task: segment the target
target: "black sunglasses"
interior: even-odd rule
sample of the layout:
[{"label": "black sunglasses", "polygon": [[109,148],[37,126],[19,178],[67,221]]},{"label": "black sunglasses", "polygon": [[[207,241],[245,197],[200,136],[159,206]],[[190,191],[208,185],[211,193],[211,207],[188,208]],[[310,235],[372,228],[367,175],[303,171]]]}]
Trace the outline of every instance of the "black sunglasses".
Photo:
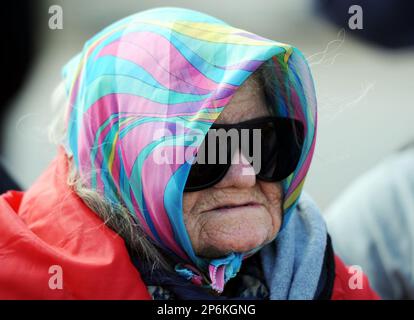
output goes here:
[{"label": "black sunglasses", "polygon": [[[260,165],[260,170],[256,174],[257,178],[264,181],[273,182],[281,181],[290,175],[296,168],[301,154],[304,138],[304,126],[299,120],[280,117],[262,117],[235,124],[213,124],[199,149],[191,168],[184,190],[186,192],[197,191],[208,188],[219,182],[226,174],[231,165],[234,152],[239,151],[255,166]],[[250,154],[255,147],[260,141],[260,154]],[[223,142],[223,132],[225,137]]]}]

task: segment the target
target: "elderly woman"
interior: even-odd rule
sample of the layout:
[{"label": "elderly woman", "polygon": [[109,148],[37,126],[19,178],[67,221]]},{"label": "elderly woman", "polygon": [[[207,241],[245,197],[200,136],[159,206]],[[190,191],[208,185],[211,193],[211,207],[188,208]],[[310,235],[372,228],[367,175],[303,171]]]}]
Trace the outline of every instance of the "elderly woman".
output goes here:
[{"label": "elderly woman", "polygon": [[[297,49],[230,26],[213,17],[193,11],[175,8],[161,8],[135,14],[111,25],[88,41],[81,52],[64,67],[63,73],[68,102],[62,112],[64,121],[59,127],[63,135],[57,158],[31,188],[24,193],[12,191],[0,196],[0,298],[75,299],[101,298],[120,299],[376,299],[364,275],[358,275],[363,287],[350,285],[353,276],[333,253],[324,222],[312,200],[301,192],[315,145],[316,121],[316,101],[311,75],[303,57]],[[223,141],[209,133],[221,130],[228,134]]]}]

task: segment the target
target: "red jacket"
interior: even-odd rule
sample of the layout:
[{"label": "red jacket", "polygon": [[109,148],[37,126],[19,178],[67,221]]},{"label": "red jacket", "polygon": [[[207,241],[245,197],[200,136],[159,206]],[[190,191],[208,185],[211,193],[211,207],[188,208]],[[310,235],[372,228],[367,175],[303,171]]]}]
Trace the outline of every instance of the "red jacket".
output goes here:
[{"label": "red jacket", "polygon": [[[29,190],[25,192],[10,191],[0,196],[0,299],[152,299],[137,270],[132,263],[122,238],[106,226],[100,218],[86,206],[78,196],[66,185],[67,169],[67,162],[64,152],[60,150],[59,155]],[[337,256],[335,260],[336,270],[332,299],[376,299],[377,295],[371,289],[365,276],[362,289],[350,289],[348,283],[351,275]]]}]

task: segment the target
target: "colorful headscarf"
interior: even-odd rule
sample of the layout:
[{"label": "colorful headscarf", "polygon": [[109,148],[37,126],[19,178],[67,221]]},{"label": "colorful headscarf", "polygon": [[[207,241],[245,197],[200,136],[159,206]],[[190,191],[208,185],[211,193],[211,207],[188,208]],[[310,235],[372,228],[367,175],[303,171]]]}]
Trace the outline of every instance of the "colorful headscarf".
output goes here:
[{"label": "colorful headscarf", "polygon": [[190,163],[157,163],[152,156],[157,151],[170,156],[178,150],[194,156],[203,139],[188,141],[183,138],[182,131],[188,136],[202,132],[204,136],[245,80],[265,62],[273,64],[278,85],[274,90],[276,101],[274,108],[277,115],[301,120],[305,128],[305,141],[299,164],[295,172],[282,182],[284,194],[284,224],[286,224],[298,200],[314,149],[316,129],[316,102],[312,78],[307,64],[300,51],[289,45],[269,40],[241,29],[234,28],[215,18],[195,11],[177,8],[158,8],[132,15],[109,26],[87,41],[82,51],[64,66],[63,74],[70,103],[67,115],[67,152],[72,155],[80,175],[89,188],[96,190],[112,203],[126,206],[133,217],[153,241],[183,262],[174,267],[178,273],[195,282],[201,282],[201,274],[209,274],[208,285],[221,292],[226,281],[236,275],[243,259],[248,253],[232,253],[222,258],[209,260],[196,256],[184,223],[182,204],[183,190],[191,167]]}]

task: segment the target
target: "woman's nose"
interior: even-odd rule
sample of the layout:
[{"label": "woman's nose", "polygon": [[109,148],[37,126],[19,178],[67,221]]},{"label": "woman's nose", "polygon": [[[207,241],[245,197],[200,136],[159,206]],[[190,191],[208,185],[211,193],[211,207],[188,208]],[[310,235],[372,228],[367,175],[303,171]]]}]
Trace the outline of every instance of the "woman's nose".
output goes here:
[{"label": "woman's nose", "polygon": [[245,188],[254,186],[256,182],[256,176],[254,168],[239,150],[239,151],[235,153],[232,159],[232,163],[229,169],[223,179],[218,182],[214,187],[218,188],[233,187]]}]

